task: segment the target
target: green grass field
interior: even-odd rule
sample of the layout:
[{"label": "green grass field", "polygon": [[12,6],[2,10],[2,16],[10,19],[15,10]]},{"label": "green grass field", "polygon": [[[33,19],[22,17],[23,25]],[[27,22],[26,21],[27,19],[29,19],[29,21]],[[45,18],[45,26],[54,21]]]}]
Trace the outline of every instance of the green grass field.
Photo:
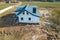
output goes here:
[{"label": "green grass field", "polygon": [[33,5],[37,5],[39,9],[40,8],[60,8],[60,2],[23,2],[22,6],[23,5],[28,5],[26,4]]},{"label": "green grass field", "polygon": [[14,4],[0,4],[0,10],[12,5]]}]

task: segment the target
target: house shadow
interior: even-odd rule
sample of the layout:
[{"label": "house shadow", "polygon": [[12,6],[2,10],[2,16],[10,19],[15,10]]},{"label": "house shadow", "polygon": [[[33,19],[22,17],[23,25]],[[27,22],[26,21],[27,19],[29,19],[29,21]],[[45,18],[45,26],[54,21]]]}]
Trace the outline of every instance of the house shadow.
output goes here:
[{"label": "house shadow", "polygon": [[[23,26],[28,25],[26,24],[33,25],[30,23],[23,23],[25,24],[21,23],[17,23],[16,19],[17,21],[18,19],[18,17],[14,14],[8,14],[2,17],[0,17],[0,27],[5,27],[16,26]],[[36,25],[35,23],[34,25]]]},{"label": "house shadow", "polygon": [[17,16],[14,14],[8,14],[0,18],[0,27],[6,27],[13,26],[15,23],[17,19]]}]

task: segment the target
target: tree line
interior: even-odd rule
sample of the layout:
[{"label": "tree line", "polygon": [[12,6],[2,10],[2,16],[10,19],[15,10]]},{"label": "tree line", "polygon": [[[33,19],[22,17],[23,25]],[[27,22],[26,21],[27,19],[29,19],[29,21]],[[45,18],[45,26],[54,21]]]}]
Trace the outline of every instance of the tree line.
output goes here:
[{"label": "tree line", "polygon": [[35,1],[46,2],[51,2],[60,1],[60,0],[0,0],[0,2],[3,1]]}]

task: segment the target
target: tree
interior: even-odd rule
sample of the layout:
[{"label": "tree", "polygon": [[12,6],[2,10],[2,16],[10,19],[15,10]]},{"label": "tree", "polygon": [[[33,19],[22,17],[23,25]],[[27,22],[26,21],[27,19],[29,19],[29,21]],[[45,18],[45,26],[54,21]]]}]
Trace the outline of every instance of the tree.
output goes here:
[{"label": "tree", "polygon": [[46,2],[47,2],[47,0],[43,0]]},{"label": "tree", "polygon": [[0,2],[6,1],[4,0],[0,0]]}]

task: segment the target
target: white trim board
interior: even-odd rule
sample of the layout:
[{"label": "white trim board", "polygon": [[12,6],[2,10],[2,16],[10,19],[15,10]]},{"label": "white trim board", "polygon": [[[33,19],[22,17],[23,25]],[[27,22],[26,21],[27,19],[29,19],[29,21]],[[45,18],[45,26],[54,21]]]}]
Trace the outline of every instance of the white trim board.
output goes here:
[{"label": "white trim board", "polygon": [[0,14],[1,14],[10,9],[14,7],[12,6],[8,6],[10,7],[5,8],[1,10],[0,9]]}]

